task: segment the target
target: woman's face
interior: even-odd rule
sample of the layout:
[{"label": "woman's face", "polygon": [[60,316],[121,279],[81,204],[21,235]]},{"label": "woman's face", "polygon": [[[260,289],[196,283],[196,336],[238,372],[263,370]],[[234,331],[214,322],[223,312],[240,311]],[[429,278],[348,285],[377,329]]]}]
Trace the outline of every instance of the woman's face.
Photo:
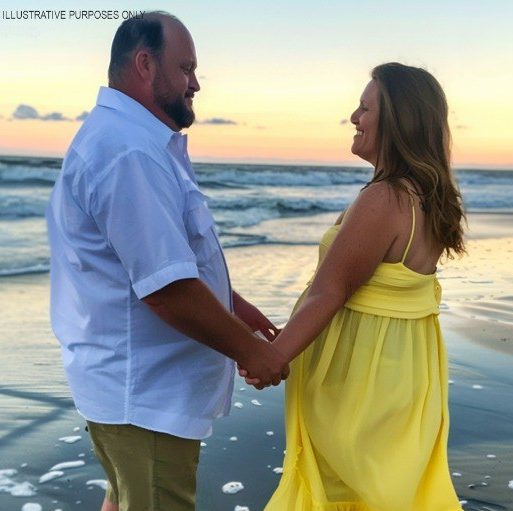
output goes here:
[{"label": "woman's face", "polygon": [[379,90],[376,82],[373,78],[367,85],[362,94],[359,107],[353,113],[350,120],[355,125],[356,131],[351,149],[352,153],[357,155],[375,166],[377,161],[378,153],[378,147],[377,138],[379,115]]}]

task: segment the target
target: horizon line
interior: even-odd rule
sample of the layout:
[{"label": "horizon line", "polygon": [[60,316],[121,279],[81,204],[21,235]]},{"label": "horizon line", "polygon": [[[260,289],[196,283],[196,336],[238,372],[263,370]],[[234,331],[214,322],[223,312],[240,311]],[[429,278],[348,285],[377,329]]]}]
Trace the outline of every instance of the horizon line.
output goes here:
[{"label": "horizon line", "polygon": [[[257,165],[270,165],[301,166],[308,165],[318,167],[351,167],[371,170],[372,166],[363,162],[341,161],[297,160],[290,159],[250,157],[243,159],[237,157],[229,158],[223,158],[204,156],[191,157],[192,163],[199,164],[234,164]],[[506,165],[499,165],[475,163],[464,163],[451,166],[455,170],[476,170],[513,172],[513,162],[510,166]],[[0,159],[4,158],[11,159],[25,159],[29,158],[62,160],[65,155],[14,154],[9,153],[5,154],[0,154]]]}]

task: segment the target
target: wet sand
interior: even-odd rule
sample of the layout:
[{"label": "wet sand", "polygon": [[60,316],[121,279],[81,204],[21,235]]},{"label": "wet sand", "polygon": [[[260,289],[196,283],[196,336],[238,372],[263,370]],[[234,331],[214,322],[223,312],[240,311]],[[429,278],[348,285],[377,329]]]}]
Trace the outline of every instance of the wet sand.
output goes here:
[{"label": "wet sand", "polygon": [[[513,479],[513,306],[513,216],[478,214],[470,217],[469,255],[460,260],[450,261],[442,267],[439,278],[444,289],[441,318],[449,354],[451,427],[449,455],[454,484],[466,510],[513,510],[513,489],[507,486]],[[58,347],[48,324],[48,274],[0,278],[0,372],[0,511],[18,511],[27,503],[39,503],[44,511],[96,511],[104,493],[98,482],[86,484],[105,477],[92,454],[83,421],[74,410],[63,374]],[[205,440],[198,480],[198,511],[232,511],[237,507],[260,511],[277,483],[283,455],[282,387],[258,392],[238,380],[234,397],[235,406],[230,417],[217,421],[213,437]],[[283,324],[316,263],[316,246],[273,245],[228,249],[227,256],[235,288],[256,304],[278,324]],[[69,461],[84,461],[82,466],[62,469],[63,475],[41,484],[39,479],[56,464]],[[242,482],[244,489],[235,494],[223,494],[222,485],[232,481]],[[71,436],[81,436],[71,444],[59,439]],[[17,489],[26,496],[13,496]],[[314,221],[323,223],[320,215]]]}]

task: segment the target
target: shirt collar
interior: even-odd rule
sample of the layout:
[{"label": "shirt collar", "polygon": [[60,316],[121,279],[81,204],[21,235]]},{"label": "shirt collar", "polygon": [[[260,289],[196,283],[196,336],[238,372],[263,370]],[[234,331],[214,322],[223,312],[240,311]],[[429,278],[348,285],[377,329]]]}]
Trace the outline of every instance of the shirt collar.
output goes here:
[{"label": "shirt collar", "polygon": [[124,113],[133,119],[137,124],[142,126],[149,130],[155,138],[157,142],[166,147],[172,142],[183,152],[187,150],[187,136],[173,130],[160,121],[159,119],[140,103],[134,99],[118,90],[108,87],[101,86],[97,98],[97,105],[117,110]]}]

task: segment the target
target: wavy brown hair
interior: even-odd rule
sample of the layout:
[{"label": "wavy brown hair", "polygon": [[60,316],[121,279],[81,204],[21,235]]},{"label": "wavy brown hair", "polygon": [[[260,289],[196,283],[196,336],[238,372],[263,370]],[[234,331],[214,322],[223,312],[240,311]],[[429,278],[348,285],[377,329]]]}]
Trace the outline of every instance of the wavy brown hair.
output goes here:
[{"label": "wavy brown hair", "polygon": [[463,223],[465,219],[460,192],[454,179],[450,164],[451,137],[448,122],[448,108],[444,91],[436,79],[429,73],[423,69],[395,63],[388,63],[373,68],[372,77],[377,83],[379,91],[378,157],[374,176],[371,182],[387,181],[397,190],[408,191],[405,180],[412,184],[420,198],[422,207],[426,215],[434,241],[440,244],[448,257],[465,252],[463,236]]}]

